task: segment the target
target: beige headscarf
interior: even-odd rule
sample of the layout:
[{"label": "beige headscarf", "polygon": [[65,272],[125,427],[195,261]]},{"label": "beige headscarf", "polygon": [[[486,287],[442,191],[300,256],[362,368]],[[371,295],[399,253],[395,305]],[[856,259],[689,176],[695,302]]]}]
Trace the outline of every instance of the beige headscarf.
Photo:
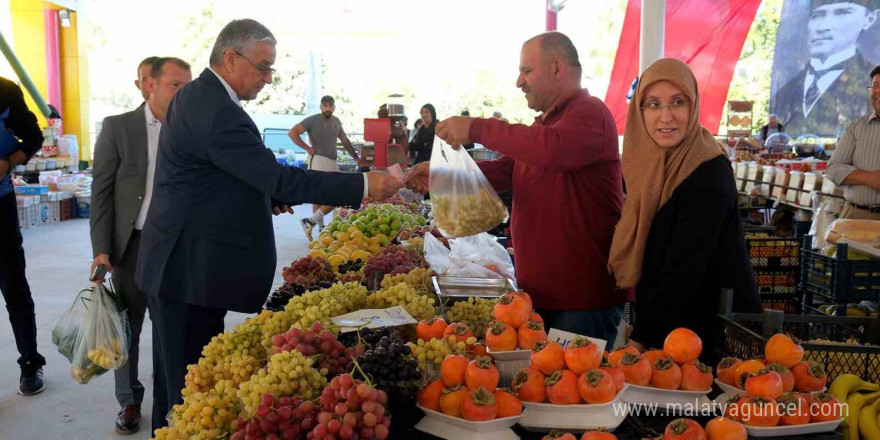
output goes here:
[{"label": "beige headscarf", "polygon": [[[710,132],[699,124],[700,99],[696,80],[688,65],[676,59],[665,58],[652,63],[642,75],[628,109],[622,156],[622,170],[628,194],[623,207],[622,217],[616,227],[610,254],[608,268],[615,276],[618,287],[623,288],[635,286],[641,278],[646,243],[653,219],[658,211],[671,197],[675,189],[702,164],[725,153],[723,148]],[[663,148],[652,139],[647,130],[641,109],[643,95],[650,85],[663,80],[673,83],[685,93],[691,103],[689,120],[685,137],[679,145],[671,148]]]}]

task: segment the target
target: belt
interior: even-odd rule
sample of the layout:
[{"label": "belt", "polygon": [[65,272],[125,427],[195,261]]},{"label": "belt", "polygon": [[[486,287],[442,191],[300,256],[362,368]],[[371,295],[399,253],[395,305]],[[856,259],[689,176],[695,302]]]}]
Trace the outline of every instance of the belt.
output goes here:
[{"label": "belt", "polygon": [[872,213],[880,213],[880,204],[870,205],[861,205],[850,202],[846,202],[850,205],[858,209],[868,211]]}]

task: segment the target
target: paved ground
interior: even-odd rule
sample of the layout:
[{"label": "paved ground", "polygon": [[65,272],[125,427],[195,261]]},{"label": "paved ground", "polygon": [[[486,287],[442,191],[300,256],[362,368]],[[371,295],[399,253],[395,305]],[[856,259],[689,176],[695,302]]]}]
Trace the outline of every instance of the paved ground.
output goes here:
[{"label": "paved ground", "polygon": [[[68,307],[79,289],[86,286],[91,257],[88,220],[74,220],[44,227],[23,231],[27,263],[27,274],[34,296],[37,317],[39,349],[48,362],[44,370],[47,389],[39,395],[28,397],[17,395],[19,372],[16,360],[18,356],[6,309],[0,306],[0,440],[94,440],[123,438],[114,433],[114,423],[118,407],[114,394],[114,382],[112,373],[108,373],[84,385],[74,382],[69,375],[69,363],[56,349],[51,340],[51,330]],[[307,243],[298,222],[309,208],[300,206],[296,214],[276,218],[275,226],[278,249],[278,265],[275,285],[280,284],[280,268],[307,253]],[[150,427],[152,346],[150,322],[146,320],[141,339],[140,377],[147,389],[142,426]],[[243,321],[245,315],[231,313],[226,318],[227,329]],[[148,429],[143,429],[127,439],[149,439]]]}]

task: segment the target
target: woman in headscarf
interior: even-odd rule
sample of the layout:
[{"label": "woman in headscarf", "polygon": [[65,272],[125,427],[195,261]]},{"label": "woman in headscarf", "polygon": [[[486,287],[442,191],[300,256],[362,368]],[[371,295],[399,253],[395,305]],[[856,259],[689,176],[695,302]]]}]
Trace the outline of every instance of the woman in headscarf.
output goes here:
[{"label": "woman in headscarf", "polygon": [[414,155],[414,165],[422,162],[429,161],[431,156],[437,122],[436,110],[432,104],[428,103],[423,106],[420,111],[421,120],[423,121],[423,125],[418,131],[409,145],[410,155]]},{"label": "woman in headscarf", "polygon": [[695,77],[687,65],[675,59],[665,58],[654,63],[643,73],[628,110],[622,156],[622,168],[627,190],[622,216],[615,230],[609,261],[609,268],[621,288],[636,286],[635,321],[630,343],[640,349],[662,348],[666,337],[674,328],[685,327],[697,333],[703,341],[703,360],[713,359],[714,319],[719,310],[722,288],[732,288],[734,292],[734,311],[760,312],[761,306],[753,273],[748,257],[737,206],[737,194],[731,165],[720,143],[699,123],[700,99]]}]

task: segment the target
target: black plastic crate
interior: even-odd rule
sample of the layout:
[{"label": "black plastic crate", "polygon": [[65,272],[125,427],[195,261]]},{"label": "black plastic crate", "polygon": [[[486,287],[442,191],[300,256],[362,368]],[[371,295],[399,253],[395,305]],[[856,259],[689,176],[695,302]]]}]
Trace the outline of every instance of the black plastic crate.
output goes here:
[{"label": "black plastic crate", "polygon": [[852,373],[867,381],[874,382],[880,381],[880,345],[865,345],[864,331],[874,318],[803,315],[784,315],[781,320],[776,319],[772,312],[765,311],[764,314],[741,314],[719,315],[719,346],[722,355],[736,357],[744,360],[763,357],[767,339],[773,334],[781,331],[799,340],[805,351],[805,360],[812,360],[824,366],[827,373],[829,383],[841,374]]},{"label": "black plastic crate", "polygon": [[750,237],[746,237],[746,243],[748,255],[754,268],[771,268],[798,267],[800,263],[800,240],[794,238],[772,237],[766,238]]},{"label": "black plastic crate", "polygon": [[[880,259],[854,260],[843,258],[831,258],[816,250],[810,250],[812,246],[812,236],[804,236],[803,240],[801,282],[801,290],[808,293],[817,294],[836,302],[875,300],[880,298]],[[837,244],[837,256],[848,256],[848,248],[846,244]]]},{"label": "black plastic crate", "polygon": [[793,220],[793,232],[794,238],[801,238],[809,234],[812,225],[812,221],[801,221]]},{"label": "black plastic crate", "polygon": [[759,295],[764,309],[770,309],[779,310],[786,314],[801,314],[804,312],[803,301],[803,296],[801,293],[783,294],[762,294]]}]

